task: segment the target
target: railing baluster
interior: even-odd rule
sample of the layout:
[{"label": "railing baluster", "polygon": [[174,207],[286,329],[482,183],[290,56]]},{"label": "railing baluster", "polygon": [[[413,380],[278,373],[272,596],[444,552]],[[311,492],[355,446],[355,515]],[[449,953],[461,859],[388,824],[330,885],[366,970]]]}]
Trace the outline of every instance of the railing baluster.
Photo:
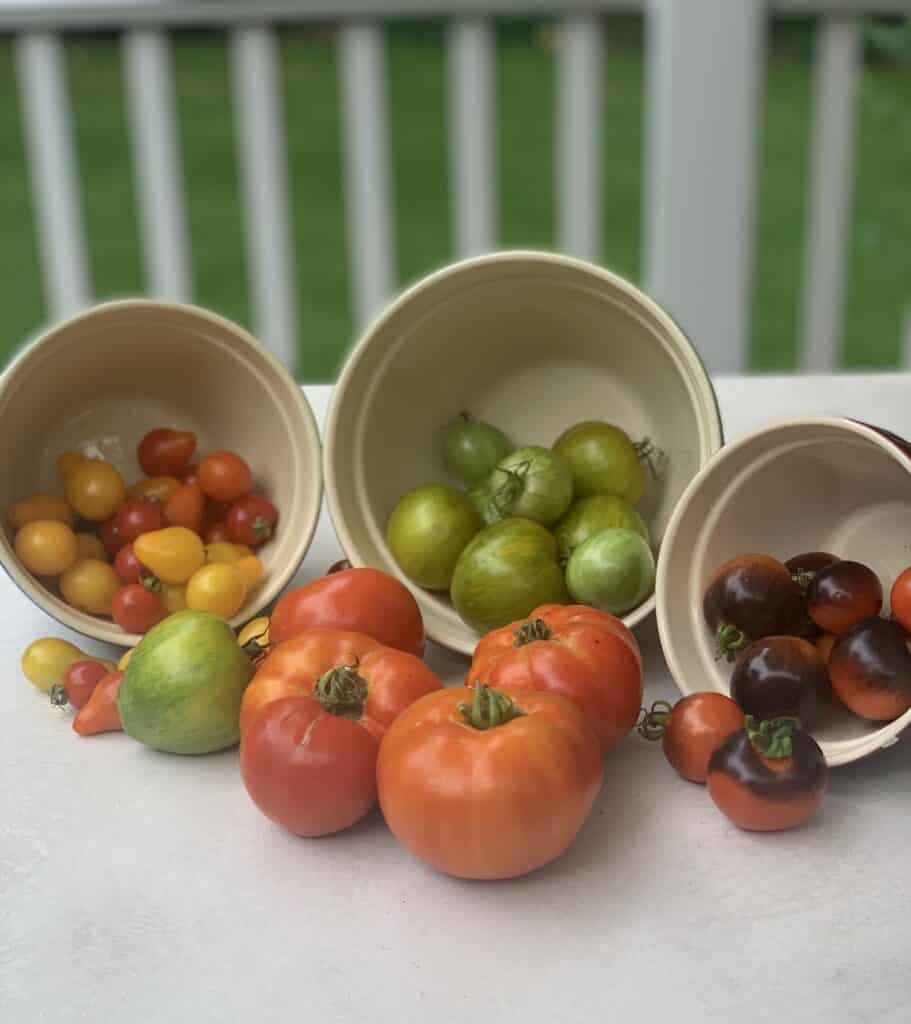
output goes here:
[{"label": "railing baluster", "polygon": [[602,209],[601,126],[602,122],[601,93],[603,54],[601,21],[593,15],[569,15],[560,22],[556,85],[557,154],[558,238],[563,250],[587,259],[598,260],[601,248]]},{"label": "railing baluster", "polygon": [[86,239],[80,199],[78,167],[74,143],[62,41],[56,34],[35,31],[16,37],[16,52],[26,145],[40,246],[47,310],[53,319],[61,318],[85,306],[89,301],[91,291]]},{"label": "railing baluster", "polygon": [[495,88],[494,84],[495,46],[494,28],[489,21],[479,18],[459,18],[450,23],[447,36],[449,119],[449,155],[452,202],[452,227],[456,253],[466,256],[489,250],[495,243],[496,233]]},{"label": "railing baluster", "polygon": [[385,38],[382,29],[371,23],[354,23],[342,26],[339,38],[339,69],[341,81],[344,151],[346,180],[349,257],[355,321],[359,329],[381,308],[395,286],[395,248],[390,179]]},{"label": "railing baluster", "polygon": [[855,95],[861,52],[859,23],[853,17],[826,17],[818,24],[813,89],[810,168],[801,319],[801,366],[806,370],[827,370],[836,366],[841,343],[844,297],[845,268],[848,248],[854,171]]},{"label": "railing baluster", "polygon": [[123,56],[137,198],[141,225],[147,286],[150,294],[165,299],[187,302],[192,291],[182,172],[175,109],[173,73],[169,40],[163,31],[141,29],[128,31],[123,37]]},{"label": "railing baluster", "polygon": [[250,280],[256,333],[288,367],[294,369],[298,348],[298,323],[286,149],[279,71],[280,61],[274,30],[259,26],[234,29],[230,36],[232,79],[244,204],[248,272]]}]

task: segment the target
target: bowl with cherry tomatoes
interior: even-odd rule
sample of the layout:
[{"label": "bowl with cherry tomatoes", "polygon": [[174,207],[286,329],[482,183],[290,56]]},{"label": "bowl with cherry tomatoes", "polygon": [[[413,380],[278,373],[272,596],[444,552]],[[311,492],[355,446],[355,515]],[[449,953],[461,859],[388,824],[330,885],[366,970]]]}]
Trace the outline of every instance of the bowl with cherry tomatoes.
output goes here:
[{"label": "bowl with cherry tomatoes", "polygon": [[626,280],[589,263],[551,253],[520,251],[489,254],[444,267],[407,290],[369,327],[352,352],[335,387],[326,422],[324,464],[329,512],[349,561],[393,574],[410,587],[421,608],[428,637],[469,655],[481,636],[549,603],[583,603],[620,615],[629,627],[653,612],[654,558],[674,506],[690,478],[722,444],[721,425],[712,385],[696,352],[678,325],[655,303]]},{"label": "bowl with cherry tomatoes", "polygon": [[743,712],[758,722],[792,718],[817,741],[829,766],[853,762],[895,742],[911,719],[911,445],[890,432],[845,418],[817,417],[775,423],[725,447],[692,479],[671,517],[656,574],[657,619],[662,646],[673,678],[684,695],[710,690],[733,697]]},{"label": "bowl with cherry tomatoes", "polygon": [[0,379],[0,427],[19,442],[10,446],[0,491],[4,528],[0,534],[0,561],[15,583],[39,606],[69,628],[103,641],[132,647],[162,617],[186,607],[214,612],[238,626],[269,604],[294,574],[309,546],[318,518],[321,495],[320,444],[314,418],[301,389],[275,357],[241,327],[197,307],[144,300],[127,300],[101,304],[47,330],[19,353]]}]

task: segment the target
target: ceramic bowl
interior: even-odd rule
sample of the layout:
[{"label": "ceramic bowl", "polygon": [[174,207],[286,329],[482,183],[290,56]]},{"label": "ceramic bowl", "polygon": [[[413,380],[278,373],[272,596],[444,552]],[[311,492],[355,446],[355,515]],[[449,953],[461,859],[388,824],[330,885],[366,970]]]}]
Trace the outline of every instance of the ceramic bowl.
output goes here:
[{"label": "ceramic bowl", "polygon": [[[137,443],[148,430],[162,426],[194,430],[198,439],[197,453],[230,448],[246,458],[254,472],[254,489],[268,495],[281,511],[275,538],[260,550],[266,577],[231,623],[241,624],[267,605],[289,581],[305,555],[318,519],[321,497],[320,444],[314,419],[302,391],[275,357],[244,330],[222,318],[195,307],[142,300],[105,303],[49,329],[22,350],[0,378],[0,431],[7,440],[4,472],[0,481],[0,504],[5,510],[15,501],[36,492],[63,493],[54,465],[58,454],[69,449],[112,461],[129,484],[143,476],[136,457]],[[11,532],[0,535],[0,561],[19,588],[51,616],[76,631],[102,641],[131,647],[141,636],[127,633],[110,620],[76,611],[24,569],[13,552]]]}]

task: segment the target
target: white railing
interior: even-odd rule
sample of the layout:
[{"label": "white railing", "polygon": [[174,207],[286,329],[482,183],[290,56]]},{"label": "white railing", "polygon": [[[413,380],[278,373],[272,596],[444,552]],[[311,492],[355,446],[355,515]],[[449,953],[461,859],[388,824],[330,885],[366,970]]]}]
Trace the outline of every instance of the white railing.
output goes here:
[{"label": "white railing", "polygon": [[389,157],[384,20],[413,16],[446,18],[452,233],[457,255],[481,252],[497,245],[494,126],[495,15],[546,14],[559,18],[556,93],[557,242],[563,251],[600,259],[600,211],[605,169],[601,165],[603,30],[599,13],[643,10],[648,20],[647,130],[644,248],[645,286],[682,322],[714,372],[745,367],[753,270],[756,157],[766,18],[772,14],[818,15],[808,208],[800,338],[803,367],[824,370],[837,365],[841,337],[846,243],[853,181],[855,93],[860,57],[858,17],[866,13],[911,13],[911,0],[487,0],[306,0],[259,3],[150,0],[21,4],[0,1],[0,31],[14,33],[48,311],[55,318],[87,304],[92,293],[61,41],[66,30],[115,29],[122,32],[125,76],[148,294],[177,299],[192,298],[190,255],[175,110],[168,29],[191,25],[221,27],[228,32],[255,331],[291,366],[297,350],[296,268],[289,230],[289,191],[275,26],[310,20],[338,22],[338,60],[342,99],[351,298],[357,324],[369,319],[395,289],[395,224]]}]

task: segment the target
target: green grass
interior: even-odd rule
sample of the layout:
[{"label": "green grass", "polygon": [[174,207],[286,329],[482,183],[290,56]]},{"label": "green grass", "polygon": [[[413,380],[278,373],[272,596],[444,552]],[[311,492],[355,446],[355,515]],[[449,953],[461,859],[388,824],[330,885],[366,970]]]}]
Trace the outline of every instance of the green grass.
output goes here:
[{"label": "green grass", "polygon": [[[330,32],[290,30],[282,32],[281,47],[301,331],[300,373],[307,380],[332,379],[352,339],[337,71]],[[911,295],[908,255],[911,238],[911,75],[907,66],[867,62],[860,87],[855,208],[850,244],[843,363],[852,366],[893,366],[899,358],[900,324]],[[185,172],[195,300],[244,323],[251,322],[227,54],[221,34],[179,33],[174,46],[180,137]],[[750,362],[757,370],[795,367],[802,264],[809,125],[809,56],[803,35],[799,45],[774,45],[769,57],[760,153],[758,228]],[[142,292],[144,279],[118,44],[111,36],[75,36],[66,44],[94,294],[104,297]],[[390,30],[389,79],[398,276],[403,284],[451,258],[443,37],[439,25]],[[502,25],[498,35],[497,124],[499,239],[503,245],[555,246],[552,34],[546,25]],[[603,252],[605,263],[638,280],[640,263],[643,102],[643,65],[638,22],[611,18],[605,84]],[[0,273],[4,300],[0,305],[0,360],[46,319],[11,41],[0,37]]]}]

